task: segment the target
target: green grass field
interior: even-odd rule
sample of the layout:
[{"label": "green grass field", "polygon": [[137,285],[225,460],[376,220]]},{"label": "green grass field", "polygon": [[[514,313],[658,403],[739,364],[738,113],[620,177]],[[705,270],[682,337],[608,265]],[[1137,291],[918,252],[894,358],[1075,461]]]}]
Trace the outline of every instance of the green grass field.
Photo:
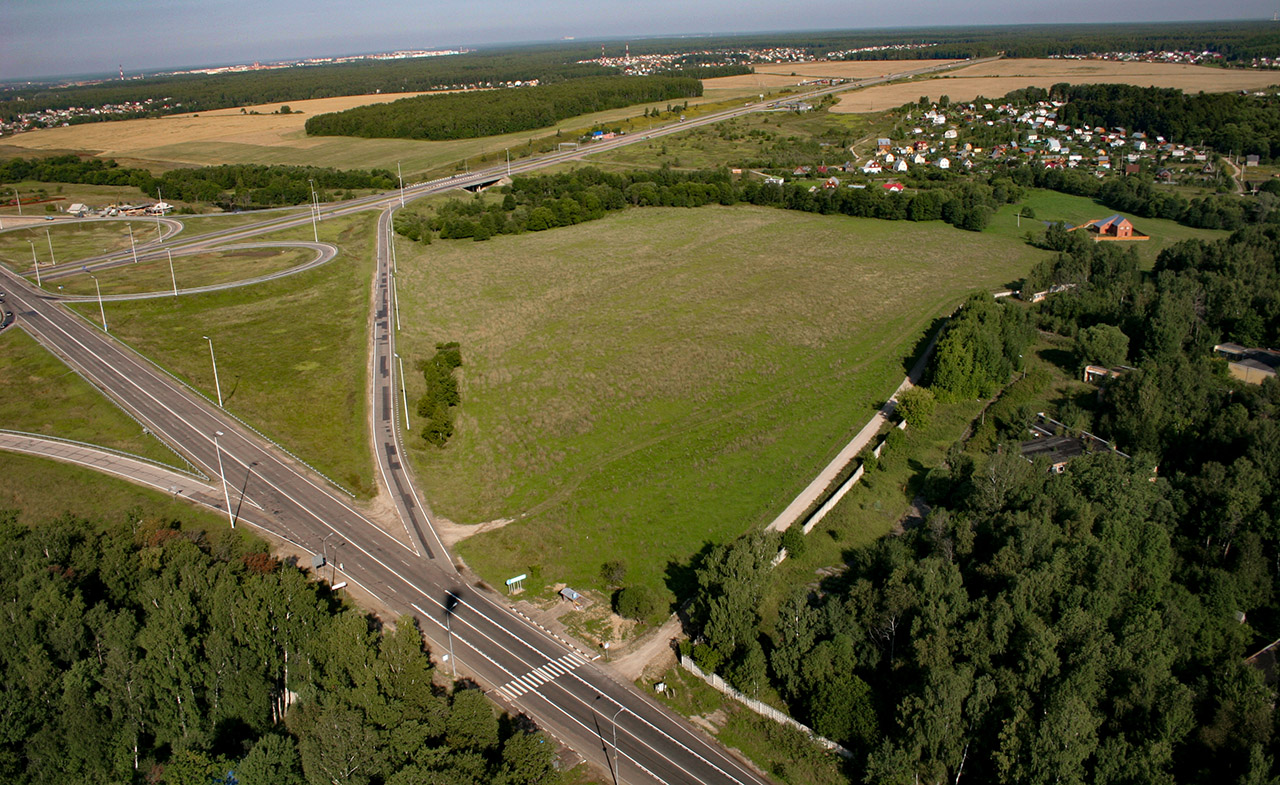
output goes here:
[{"label": "green grass field", "polygon": [[[994,215],[990,224],[984,233],[1015,239],[1025,237],[1027,232],[1042,233],[1048,222],[1062,221],[1077,226],[1090,220],[1107,217],[1118,212],[1089,198],[1069,195],[1041,189],[1028,189],[1026,198],[1018,205],[1005,205]],[[1130,219],[1137,230],[1151,236],[1147,241],[1117,243],[1123,247],[1133,247],[1138,254],[1143,269],[1151,269],[1160,251],[1178,242],[1189,239],[1214,240],[1229,236],[1230,232],[1187,227],[1172,221],[1161,219],[1142,218],[1128,213],[1118,213]],[[1037,217],[1033,220],[1022,218],[1020,227],[1016,216],[1021,205],[1033,208]]]},{"label": "green grass field", "polygon": [[[438,341],[460,340],[464,359],[457,433],[446,449],[414,449],[419,477],[438,513],[465,523],[515,516],[519,522],[461,543],[461,554],[491,581],[522,572],[591,588],[602,561],[620,556],[631,563],[631,579],[660,587],[667,564],[765,522],[783,508],[895,387],[904,372],[904,358],[936,315],[948,312],[971,289],[992,288],[1021,275],[1044,254],[1010,238],[965,233],[940,223],[912,224],[813,215],[750,207],[693,210],[649,208],[547,233],[401,248],[402,356],[422,360]],[[409,378],[411,399],[423,386],[416,373]]]},{"label": "green grass field", "polygon": [[[339,258],[315,270],[258,285],[214,293],[135,302],[107,303],[107,319],[113,334],[215,399],[215,388],[208,346],[202,336],[212,336],[217,356],[220,381],[226,407],[348,489],[363,496],[374,492],[373,465],[366,433],[366,387],[368,305],[373,265],[374,213],[321,221],[320,237],[343,248]],[[261,239],[312,239],[312,229],[308,227],[276,233]],[[97,303],[76,306],[91,320],[97,318]]]},{"label": "green grass field", "polygon": [[10,328],[0,334],[0,428],[71,439],[127,452],[184,469],[186,464],[157,439],[142,432],[142,427],[96,389],[41,346],[22,329]]},{"label": "green grass field", "polygon": [[[175,278],[180,289],[237,281],[294,267],[315,258],[315,252],[305,248],[282,248],[278,249],[243,249],[174,256],[172,276],[167,259],[146,261],[102,270],[95,272],[103,294],[134,293],[171,290]],[[95,283],[88,273],[80,273],[45,285],[50,289],[57,287],[66,295],[96,295]]]},{"label": "green grass field", "polygon": [[181,521],[184,528],[204,529],[216,537],[253,538],[243,526],[233,532],[227,528],[225,516],[193,506],[186,501],[176,500],[167,494],[138,486],[88,469],[30,456],[0,452],[0,510],[18,510],[18,521],[31,526],[66,515],[104,523],[155,518],[166,522]]},{"label": "green grass field", "polygon": [[32,265],[32,242],[36,256],[42,267],[50,264],[50,241],[53,248],[53,260],[64,263],[102,254],[130,249],[130,226],[133,232],[135,244],[139,246],[157,240],[156,221],[140,219],[128,221],[107,221],[81,222],[66,220],[44,222],[25,229],[16,229],[0,233],[0,262],[17,271],[30,269]]}]

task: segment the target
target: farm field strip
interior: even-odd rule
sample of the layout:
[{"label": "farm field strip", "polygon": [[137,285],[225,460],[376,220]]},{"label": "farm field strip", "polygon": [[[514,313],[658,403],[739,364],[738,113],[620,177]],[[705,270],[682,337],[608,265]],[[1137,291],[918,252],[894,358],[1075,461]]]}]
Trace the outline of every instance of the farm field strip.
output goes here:
[{"label": "farm field strip", "polygon": [[1161,87],[1182,89],[1187,92],[1218,92],[1259,89],[1280,83],[1280,73],[1273,72],[1174,64],[1063,60],[1005,59],[958,68],[944,76],[917,79],[872,87],[844,94],[831,111],[837,113],[861,113],[887,109],[916,101],[924,94],[934,101],[945,94],[954,102],[969,101],[981,96],[991,99],[999,98],[1014,90],[1032,86],[1044,88],[1063,82],[1076,84],[1097,83],[1129,84],[1144,87]]}]

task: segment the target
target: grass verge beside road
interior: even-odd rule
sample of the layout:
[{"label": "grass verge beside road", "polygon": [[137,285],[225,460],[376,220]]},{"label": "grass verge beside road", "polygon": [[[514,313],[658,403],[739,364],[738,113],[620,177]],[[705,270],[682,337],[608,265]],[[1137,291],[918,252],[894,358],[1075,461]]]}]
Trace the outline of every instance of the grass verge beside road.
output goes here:
[{"label": "grass verge beside road", "polygon": [[[321,240],[337,244],[343,250],[337,259],[319,268],[264,284],[206,294],[106,304],[111,333],[217,401],[207,336],[213,337],[225,407],[354,493],[366,497],[374,492],[373,465],[366,433],[366,379],[369,288],[372,277],[376,214],[365,213],[354,216],[328,219],[319,224]],[[311,240],[310,226],[269,235],[261,239]],[[97,302],[75,306],[91,321],[97,317]]]},{"label": "grass verge beside road", "polygon": [[[437,342],[456,340],[462,345],[461,398],[456,434],[445,449],[417,447],[410,451],[437,512],[465,523],[515,516],[517,522],[462,542],[459,553],[491,582],[527,571],[531,581],[596,588],[601,562],[621,556],[630,566],[628,582],[662,587],[670,564],[683,564],[707,542],[721,542],[765,522],[782,509],[891,393],[905,372],[904,358],[937,315],[948,312],[973,288],[993,288],[1024,273],[1042,253],[1007,238],[965,233],[940,223],[894,223],[748,207],[644,208],[583,225],[528,235],[400,247],[401,353],[407,360],[429,358]],[[420,374],[409,375],[410,401],[423,390]]]},{"label": "grass verge beside road", "polygon": [[[124,265],[94,272],[103,295],[163,291],[170,291],[176,278],[178,288],[183,289],[238,281],[295,267],[315,259],[315,252],[305,248],[262,248],[258,249],[227,250],[188,255],[174,255],[172,276],[167,258]],[[95,283],[88,273],[81,273],[46,285],[47,289],[59,288],[61,294],[94,296],[96,292]]]},{"label": "grass verge beside road", "polygon": [[70,439],[126,452],[186,470],[186,464],[155,437],[143,433],[142,426],[56,357],[45,350],[23,330],[12,327],[0,334],[0,428]]}]

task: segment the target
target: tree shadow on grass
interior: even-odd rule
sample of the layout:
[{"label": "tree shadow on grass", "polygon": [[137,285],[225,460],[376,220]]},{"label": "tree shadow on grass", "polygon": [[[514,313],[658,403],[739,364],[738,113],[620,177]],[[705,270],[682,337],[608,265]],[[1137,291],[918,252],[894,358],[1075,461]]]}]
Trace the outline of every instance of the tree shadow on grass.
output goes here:
[{"label": "tree shadow on grass", "polygon": [[1077,360],[1075,354],[1065,349],[1054,347],[1045,347],[1036,352],[1037,356],[1042,360],[1057,367],[1071,377],[1076,376]]},{"label": "tree shadow on grass", "polygon": [[917,341],[901,359],[903,374],[908,373],[928,347],[933,337],[943,326],[948,320],[950,316],[939,316],[933,320]]}]

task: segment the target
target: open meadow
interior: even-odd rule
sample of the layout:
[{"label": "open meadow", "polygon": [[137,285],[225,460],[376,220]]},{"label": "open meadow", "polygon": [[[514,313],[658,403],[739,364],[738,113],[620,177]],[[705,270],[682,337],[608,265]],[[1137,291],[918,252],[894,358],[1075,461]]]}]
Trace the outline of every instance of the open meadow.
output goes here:
[{"label": "open meadow", "polygon": [[924,94],[935,101],[945,94],[954,102],[970,101],[979,96],[994,100],[1014,90],[1032,86],[1044,88],[1063,82],[1075,84],[1104,83],[1127,84],[1143,87],[1177,88],[1189,92],[1226,92],[1236,90],[1256,90],[1280,83],[1280,73],[1265,71],[1176,64],[1047,59],[1005,59],[957,69],[936,77],[912,79],[843,94],[831,111],[838,113],[863,113],[887,109],[915,102]]},{"label": "open meadow", "polygon": [[23,330],[13,327],[0,332],[0,428],[74,440],[122,451],[184,469],[186,463],[154,437],[143,433],[142,426],[85,380],[48,352]]},{"label": "open meadow", "polygon": [[[105,304],[111,333],[215,400],[216,394],[208,344],[202,336],[213,338],[225,407],[355,494],[371,495],[374,491],[372,458],[366,434],[366,388],[368,304],[373,265],[374,213],[322,220],[319,226],[321,240],[336,243],[343,252],[327,265],[296,275],[244,288],[172,298]],[[311,240],[310,226],[265,236],[259,239]],[[74,307],[91,320],[98,316],[98,303],[89,302]]]},{"label": "open meadow", "polygon": [[[911,350],[935,318],[950,311],[970,290],[998,288],[1046,255],[1008,237],[964,233],[942,223],[894,223],[748,207],[644,208],[578,226],[534,234],[400,247],[401,355],[425,360],[439,341],[460,341],[463,360],[457,433],[444,449],[417,447],[410,452],[436,512],[464,524],[514,517],[519,521],[461,542],[460,554],[491,582],[528,571],[531,590],[556,580],[596,589],[601,561],[621,557],[630,564],[630,580],[661,587],[669,563],[683,563],[700,548],[764,524],[796,494],[899,383]],[[420,373],[409,376],[410,401],[424,389]]]},{"label": "open meadow", "polygon": [[[1185,226],[1169,220],[1142,217],[1114,210],[1086,197],[1070,195],[1042,189],[1027,189],[1025,198],[1017,205],[1005,205],[996,211],[984,233],[1004,236],[1013,239],[1025,237],[1028,232],[1040,233],[1049,223],[1060,222],[1078,226],[1088,221],[1119,214],[1129,219],[1137,230],[1150,236],[1150,240],[1118,243],[1121,247],[1134,249],[1142,269],[1152,269],[1159,252],[1178,242],[1195,238],[1207,242],[1229,237],[1230,231],[1199,229]],[[1017,218],[1020,207],[1032,208],[1036,219]]]}]

